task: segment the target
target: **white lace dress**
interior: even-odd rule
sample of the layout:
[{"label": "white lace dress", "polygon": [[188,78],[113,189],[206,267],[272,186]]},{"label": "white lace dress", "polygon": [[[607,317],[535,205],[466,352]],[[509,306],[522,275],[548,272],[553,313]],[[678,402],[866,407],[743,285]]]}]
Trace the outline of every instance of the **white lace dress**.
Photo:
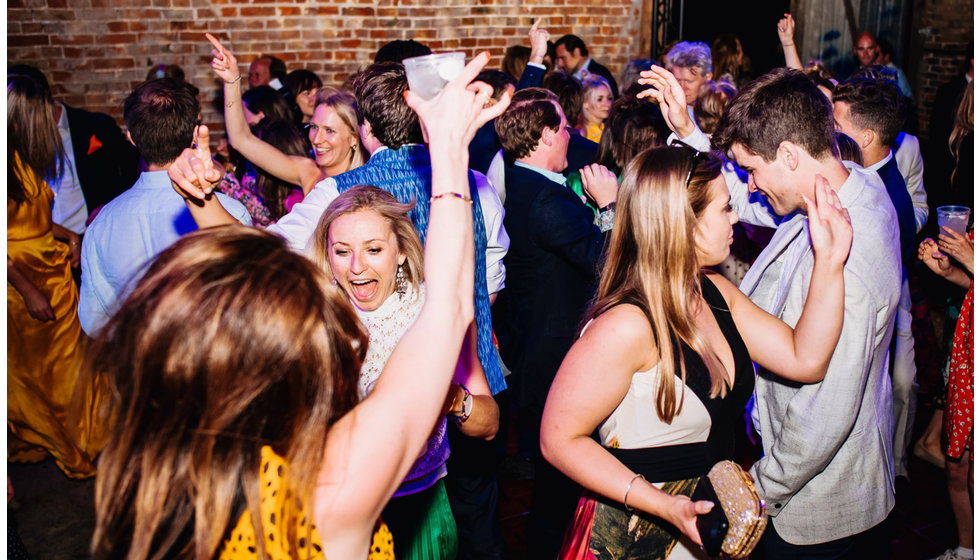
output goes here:
[{"label": "white lace dress", "polygon": [[[358,380],[358,396],[362,399],[370,393],[395,347],[415,320],[420,312],[425,299],[425,286],[421,285],[417,291],[411,288],[404,294],[393,293],[376,311],[365,311],[355,307],[357,314],[369,333],[369,346]],[[427,489],[447,474],[445,463],[449,455],[449,446],[446,430],[447,424],[444,416],[439,421],[419,457],[394,496],[408,495]]]}]

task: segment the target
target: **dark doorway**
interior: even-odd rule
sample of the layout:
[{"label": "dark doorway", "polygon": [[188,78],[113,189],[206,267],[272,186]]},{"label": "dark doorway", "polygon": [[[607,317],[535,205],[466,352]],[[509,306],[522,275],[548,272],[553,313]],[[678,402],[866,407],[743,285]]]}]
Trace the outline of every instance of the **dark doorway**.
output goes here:
[{"label": "dark doorway", "polygon": [[780,44],[777,36],[776,25],[783,15],[790,11],[790,0],[755,0],[751,2],[736,2],[729,0],[673,0],[683,6],[683,41],[701,41],[711,45],[715,38],[724,33],[734,33],[741,41],[743,52],[750,58],[753,77],[763,74],[775,67],[785,64]]}]

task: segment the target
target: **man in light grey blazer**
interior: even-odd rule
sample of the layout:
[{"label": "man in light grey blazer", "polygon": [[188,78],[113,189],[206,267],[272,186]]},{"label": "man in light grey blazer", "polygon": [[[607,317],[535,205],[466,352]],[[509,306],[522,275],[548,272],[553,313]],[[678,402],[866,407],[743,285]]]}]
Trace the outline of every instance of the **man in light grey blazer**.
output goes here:
[{"label": "man in light grey blazer", "polygon": [[747,175],[747,182],[729,181],[733,205],[740,217],[750,222],[779,222],[776,234],[748,272],[740,287],[752,300],[792,326],[800,318],[814,261],[804,212],[804,196],[813,201],[815,176],[826,177],[849,213],[854,231],[852,248],[845,269],[845,315],[842,333],[823,381],[808,386],[789,382],[765,370],[758,371],[753,419],[762,437],[764,455],[750,470],[765,500],[771,520],[759,549],[765,558],[845,558],[866,546],[870,530],[885,520],[894,504],[892,449],[892,395],[888,370],[888,348],[893,331],[901,281],[898,219],[879,175],[840,161],[833,134],[834,122],[830,103],[802,73],[779,68],[748,85],[733,101],[712,140],[719,149],[730,151]]},{"label": "man in light grey blazer", "polygon": [[765,501],[771,522],[752,557],[766,559],[880,557],[885,544],[874,529],[886,519],[894,504],[892,444],[892,393],[888,369],[888,348],[893,334],[901,277],[898,218],[878,173],[841,162],[835,140],[832,104],[801,71],[779,68],[749,84],[730,104],[710,142],[686,115],[681,88],[670,74],[653,67],[643,82],[661,89],[644,92],[662,105],[668,125],[683,142],[703,152],[712,144],[734,155],[738,167],[727,161],[723,172],[735,211],[746,222],[778,228],[775,235],[744,277],[740,287],[755,303],[794,327],[801,315],[814,263],[803,199],[813,200],[817,175],[826,178],[850,216],[853,232],[852,248],[845,269],[845,313],[842,332],[822,382],[806,385],[790,382],[760,368],[757,378],[752,420],[762,437],[764,455],[750,470]]}]

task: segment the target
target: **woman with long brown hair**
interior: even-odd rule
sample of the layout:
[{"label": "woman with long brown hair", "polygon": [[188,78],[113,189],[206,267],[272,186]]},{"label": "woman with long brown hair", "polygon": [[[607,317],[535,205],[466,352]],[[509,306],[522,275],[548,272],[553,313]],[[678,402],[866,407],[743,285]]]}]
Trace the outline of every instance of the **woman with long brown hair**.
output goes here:
[{"label": "woman with long brown hair", "polygon": [[[356,380],[369,343],[350,305],[312,262],[290,251],[283,240],[265,232],[239,227],[214,228],[189,234],[159,256],[100,335],[93,353],[93,367],[111,378],[118,419],[101,461],[96,491],[97,524],[92,546],[95,558],[361,558],[390,547],[383,537],[372,544],[371,535],[383,507],[408,472],[442,413],[463,340],[473,318],[473,265],[472,213],[467,194],[467,146],[479,127],[502,112],[510,98],[484,110],[490,86],[470,82],[490,58],[481,54],[433,100],[406,96],[430,135],[433,165],[431,210],[424,266],[430,292],[419,314],[391,355],[369,396],[357,403]],[[205,146],[195,157],[211,162]]]},{"label": "woman with long brown hair", "polygon": [[64,151],[56,123],[43,89],[29,76],[7,75],[8,148],[7,217],[7,384],[8,459],[12,461],[39,461],[51,455],[67,475],[76,478],[92,476],[95,472],[93,461],[103,442],[98,426],[86,416],[70,417],[69,410],[78,382],[82,352],[87,341],[77,317],[78,289],[72,278],[71,267],[79,264],[80,244],[78,235],[53,222],[51,210],[54,195],[46,181],[56,178],[62,171]]},{"label": "woman with long brown hair", "polygon": [[[627,166],[620,189],[615,224],[596,299],[586,315],[584,331],[565,359],[551,387],[542,422],[542,452],[549,461],[586,489],[563,547],[562,558],[592,558],[601,548],[616,558],[635,558],[640,550],[677,558],[693,555],[691,542],[700,543],[695,523],[696,515],[708,511],[711,502],[692,502],[689,498],[697,481],[716,461],[734,458],[734,429],[754,385],[752,361],[800,383],[821,381],[843,322],[843,265],[850,247],[850,226],[827,182],[817,182],[816,203],[810,203],[810,227],[817,262],[802,317],[794,329],[757,307],[726,279],[702,269],[721,262],[728,253],[735,217],[717,155],[679,147],[663,147],[642,152]],[[678,547],[678,530],[686,536]],[[590,437],[598,428],[599,442]]]}]

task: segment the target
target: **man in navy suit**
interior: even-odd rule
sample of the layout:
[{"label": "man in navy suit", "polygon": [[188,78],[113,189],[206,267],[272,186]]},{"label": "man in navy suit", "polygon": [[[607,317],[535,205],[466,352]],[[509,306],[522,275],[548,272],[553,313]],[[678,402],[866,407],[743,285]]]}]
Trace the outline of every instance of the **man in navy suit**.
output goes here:
[{"label": "man in navy suit", "polygon": [[587,46],[582,39],[574,35],[569,34],[563,36],[555,43],[556,47],[557,64],[562,71],[581,79],[584,71],[603,77],[610,85],[613,98],[620,97],[616,81],[609,70],[590,57]]},{"label": "man in navy suit", "polygon": [[[496,331],[505,363],[513,370],[523,420],[535,434],[552,380],[575,337],[582,316],[594,292],[601,255],[614,212],[617,186],[614,176],[589,192],[602,210],[599,220],[565,183],[560,171],[565,168],[569,134],[565,117],[553,92],[535,87],[516,92],[507,111],[494,123],[507,161],[505,173],[507,188],[504,224],[512,243],[504,262],[508,272],[507,285],[495,307]],[[527,534],[529,558],[552,558],[557,555],[563,535],[582,490],[546,462],[535,445],[535,485]]]},{"label": "man in navy suit", "polygon": [[834,118],[838,129],[855,140],[861,149],[866,169],[877,171],[883,182],[897,213],[903,266],[902,287],[896,317],[895,339],[891,366],[895,431],[893,443],[894,464],[896,477],[908,477],[907,454],[915,414],[917,387],[915,380],[916,371],[911,326],[911,301],[907,268],[915,263],[915,249],[916,223],[911,195],[897,165],[894,151],[896,140],[908,113],[910,102],[895,82],[888,79],[855,78],[838,85],[833,94]]}]

